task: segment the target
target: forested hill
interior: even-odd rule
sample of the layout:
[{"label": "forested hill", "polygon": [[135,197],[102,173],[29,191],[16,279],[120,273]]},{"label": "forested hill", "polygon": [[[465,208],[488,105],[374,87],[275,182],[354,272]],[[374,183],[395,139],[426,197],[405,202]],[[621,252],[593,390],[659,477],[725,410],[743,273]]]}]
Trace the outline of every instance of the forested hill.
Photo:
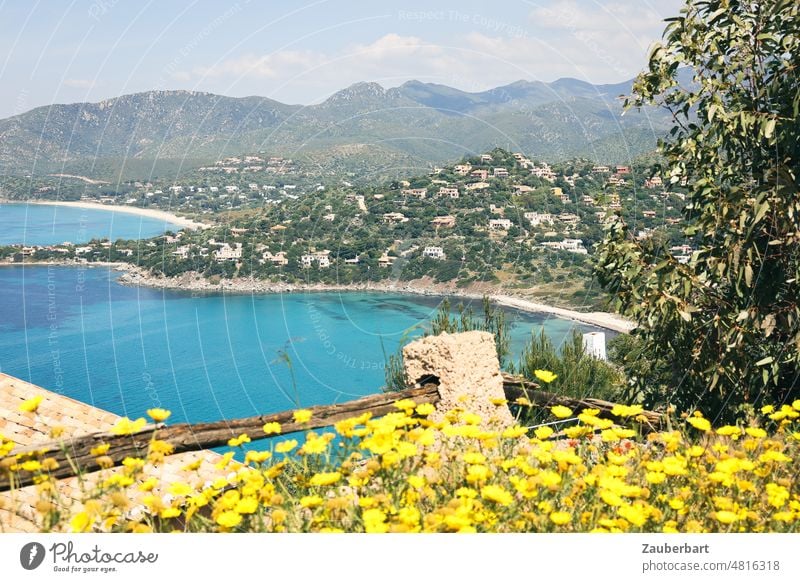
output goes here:
[{"label": "forested hill", "polygon": [[471,93],[436,84],[412,81],[388,90],[375,83],[358,83],[313,106],[288,105],[263,97],[234,98],[206,93],[182,91],[154,91],[123,96],[95,103],[44,106],[0,121],[0,174],[23,174],[67,171],[95,177],[107,176],[126,164],[147,169],[148,160],[181,160],[184,165],[240,153],[262,151],[296,157],[305,152],[317,155],[337,151],[344,145],[372,145],[359,151],[380,150],[382,164],[436,163],[500,146],[553,160],[582,156],[623,163],[654,149],[657,137],[664,132],[668,122],[662,113],[630,111],[623,117],[621,95],[629,92],[631,81],[613,85],[594,85],[574,79],[561,79],[551,83],[520,81],[483,92]]}]

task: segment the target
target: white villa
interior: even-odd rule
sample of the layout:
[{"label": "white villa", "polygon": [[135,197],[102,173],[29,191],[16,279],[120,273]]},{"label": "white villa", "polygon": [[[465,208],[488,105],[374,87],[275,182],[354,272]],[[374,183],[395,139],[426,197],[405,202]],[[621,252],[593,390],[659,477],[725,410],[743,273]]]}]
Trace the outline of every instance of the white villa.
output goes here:
[{"label": "white villa", "polygon": [[310,268],[315,262],[318,268],[328,268],[330,265],[330,250],[324,250],[322,251],[306,253],[301,256],[301,264],[303,268]]},{"label": "white villa", "polygon": [[490,230],[509,230],[513,225],[512,220],[505,218],[499,219],[489,219],[489,226]]},{"label": "white villa", "polygon": [[219,249],[215,250],[213,254],[216,261],[219,262],[235,260],[241,259],[242,255],[242,243],[235,243],[233,247],[227,243],[223,243]]},{"label": "white villa", "polygon": [[436,246],[426,246],[422,253],[423,257],[427,257],[435,259],[442,260],[446,258],[445,254],[442,247]]},{"label": "white villa", "polygon": [[550,224],[554,224],[554,216],[550,213],[527,212],[522,216],[529,222],[532,227],[535,227],[545,223]]}]

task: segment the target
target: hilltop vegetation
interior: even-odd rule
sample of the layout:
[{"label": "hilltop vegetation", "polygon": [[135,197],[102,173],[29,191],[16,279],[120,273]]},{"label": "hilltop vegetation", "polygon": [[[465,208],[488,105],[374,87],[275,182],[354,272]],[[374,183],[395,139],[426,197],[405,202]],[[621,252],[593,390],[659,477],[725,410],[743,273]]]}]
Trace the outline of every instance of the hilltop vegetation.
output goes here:
[{"label": "hilltop vegetation", "polygon": [[320,159],[335,157],[342,146],[361,148],[348,162],[368,176],[398,168],[392,177],[403,174],[403,168],[424,166],[501,146],[558,161],[577,156],[602,157],[610,162],[624,163],[654,149],[656,138],[668,129],[668,119],[657,111],[621,116],[620,95],[629,93],[631,82],[596,86],[573,79],[564,79],[551,83],[521,81],[477,94],[438,85],[413,81],[388,90],[374,83],[358,83],[333,95],[321,104],[308,106],[286,105],[264,97],[234,98],[188,91],[154,91],[124,96],[95,103],[46,106],[0,121],[0,175],[76,174],[113,180],[169,175],[179,179],[182,170],[229,156],[252,152],[265,152],[286,157]]},{"label": "hilltop vegetation", "polygon": [[178,233],[143,243],[134,241],[96,242],[81,250],[37,249],[34,259],[58,256],[92,260],[131,261],[159,276],[174,277],[190,274],[203,278],[255,278],[274,282],[346,284],[386,280],[407,281],[425,278],[462,287],[483,283],[509,290],[532,290],[563,304],[601,306],[597,286],[592,284],[590,258],[602,234],[603,223],[615,212],[637,226],[642,242],[655,238],[668,242],[676,254],[687,255],[686,239],[679,230],[682,196],[680,185],[667,192],[649,165],[606,167],[580,159],[553,166],[496,148],[489,153],[465,158],[460,163],[381,185],[361,188],[341,182],[329,186],[305,181],[293,161],[253,156],[225,160],[193,175],[192,180],[169,186],[165,183],[133,184],[110,200],[141,205],[183,210],[192,215],[216,217],[222,225],[203,231]]}]

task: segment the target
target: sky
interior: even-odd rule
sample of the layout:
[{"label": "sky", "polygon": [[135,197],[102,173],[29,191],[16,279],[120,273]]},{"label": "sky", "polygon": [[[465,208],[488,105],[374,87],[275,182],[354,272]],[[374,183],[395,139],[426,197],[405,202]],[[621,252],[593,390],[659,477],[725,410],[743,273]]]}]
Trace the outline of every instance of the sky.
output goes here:
[{"label": "sky", "polygon": [[232,96],[260,95],[288,103],[308,104],[319,102],[336,91],[360,81],[375,81],[388,88],[412,79],[452,86],[466,91],[481,91],[522,79],[548,81],[568,76],[593,83],[617,83],[631,78],[645,66],[648,48],[662,37],[664,18],[677,15],[683,0],[447,0],[438,2],[379,0],[240,0],[232,2],[153,0],[0,0],[0,118],[22,113],[34,107],[53,103],[94,102],[124,94],[159,89],[197,90]]}]

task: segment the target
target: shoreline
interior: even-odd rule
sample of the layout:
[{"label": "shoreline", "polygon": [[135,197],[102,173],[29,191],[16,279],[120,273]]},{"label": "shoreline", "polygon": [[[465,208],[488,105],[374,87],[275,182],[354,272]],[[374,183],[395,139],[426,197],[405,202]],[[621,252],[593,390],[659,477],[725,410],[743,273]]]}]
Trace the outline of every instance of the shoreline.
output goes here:
[{"label": "shoreline", "polygon": [[222,279],[217,283],[212,283],[196,273],[187,273],[182,276],[169,278],[154,276],[140,267],[122,262],[104,262],[29,261],[20,263],[0,262],[0,266],[59,266],[89,268],[106,268],[122,273],[116,280],[118,284],[133,287],[137,286],[190,293],[217,294],[239,294],[244,295],[327,292],[332,293],[365,292],[404,294],[432,297],[447,297],[480,300],[486,295],[493,303],[527,313],[539,313],[577,322],[620,333],[628,333],[636,327],[632,322],[612,313],[599,311],[582,312],[567,308],[552,306],[521,297],[497,292],[493,289],[470,291],[456,288],[451,285],[437,284],[423,279],[409,282],[393,282],[359,283],[341,285],[317,283],[313,284],[292,284],[253,279]]},{"label": "shoreline", "polygon": [[193,230],[210,228],[211,225],[176,215],[170,212],[162,210],[119,205],[104,204],[96,202],[76,201],[21,200],[16,200],[0,199],[0,204],[20,204],[43,205],[71,207],[89,210],[102,210],[136,215],[154,219],[161,220],[179,227]]},{"label": "shoreline", "polygon": [[485,295],[496,304],[523,312],[545,314],[590,325],[619,333],[629,333],[635,326],[632,322],[612,313],[599,311],[583,312],[572,309],[552,306],[521,297],[498,292],[490,288],[484,291],[459,289],[452,285],[437,284],[425,279],[405,282],[376,282],[339,285],[322,283],[304,284],[281,283],[254,279],[222,279],[217,283],[212,283],[196,273],[188,273],[178,277],[157,277],[136,266],[124,264],[123,273],[116,281],[120,284],[189,292],[241,294],[269,294],[315,292],[372,292],[460,298],[480,301]]}]

